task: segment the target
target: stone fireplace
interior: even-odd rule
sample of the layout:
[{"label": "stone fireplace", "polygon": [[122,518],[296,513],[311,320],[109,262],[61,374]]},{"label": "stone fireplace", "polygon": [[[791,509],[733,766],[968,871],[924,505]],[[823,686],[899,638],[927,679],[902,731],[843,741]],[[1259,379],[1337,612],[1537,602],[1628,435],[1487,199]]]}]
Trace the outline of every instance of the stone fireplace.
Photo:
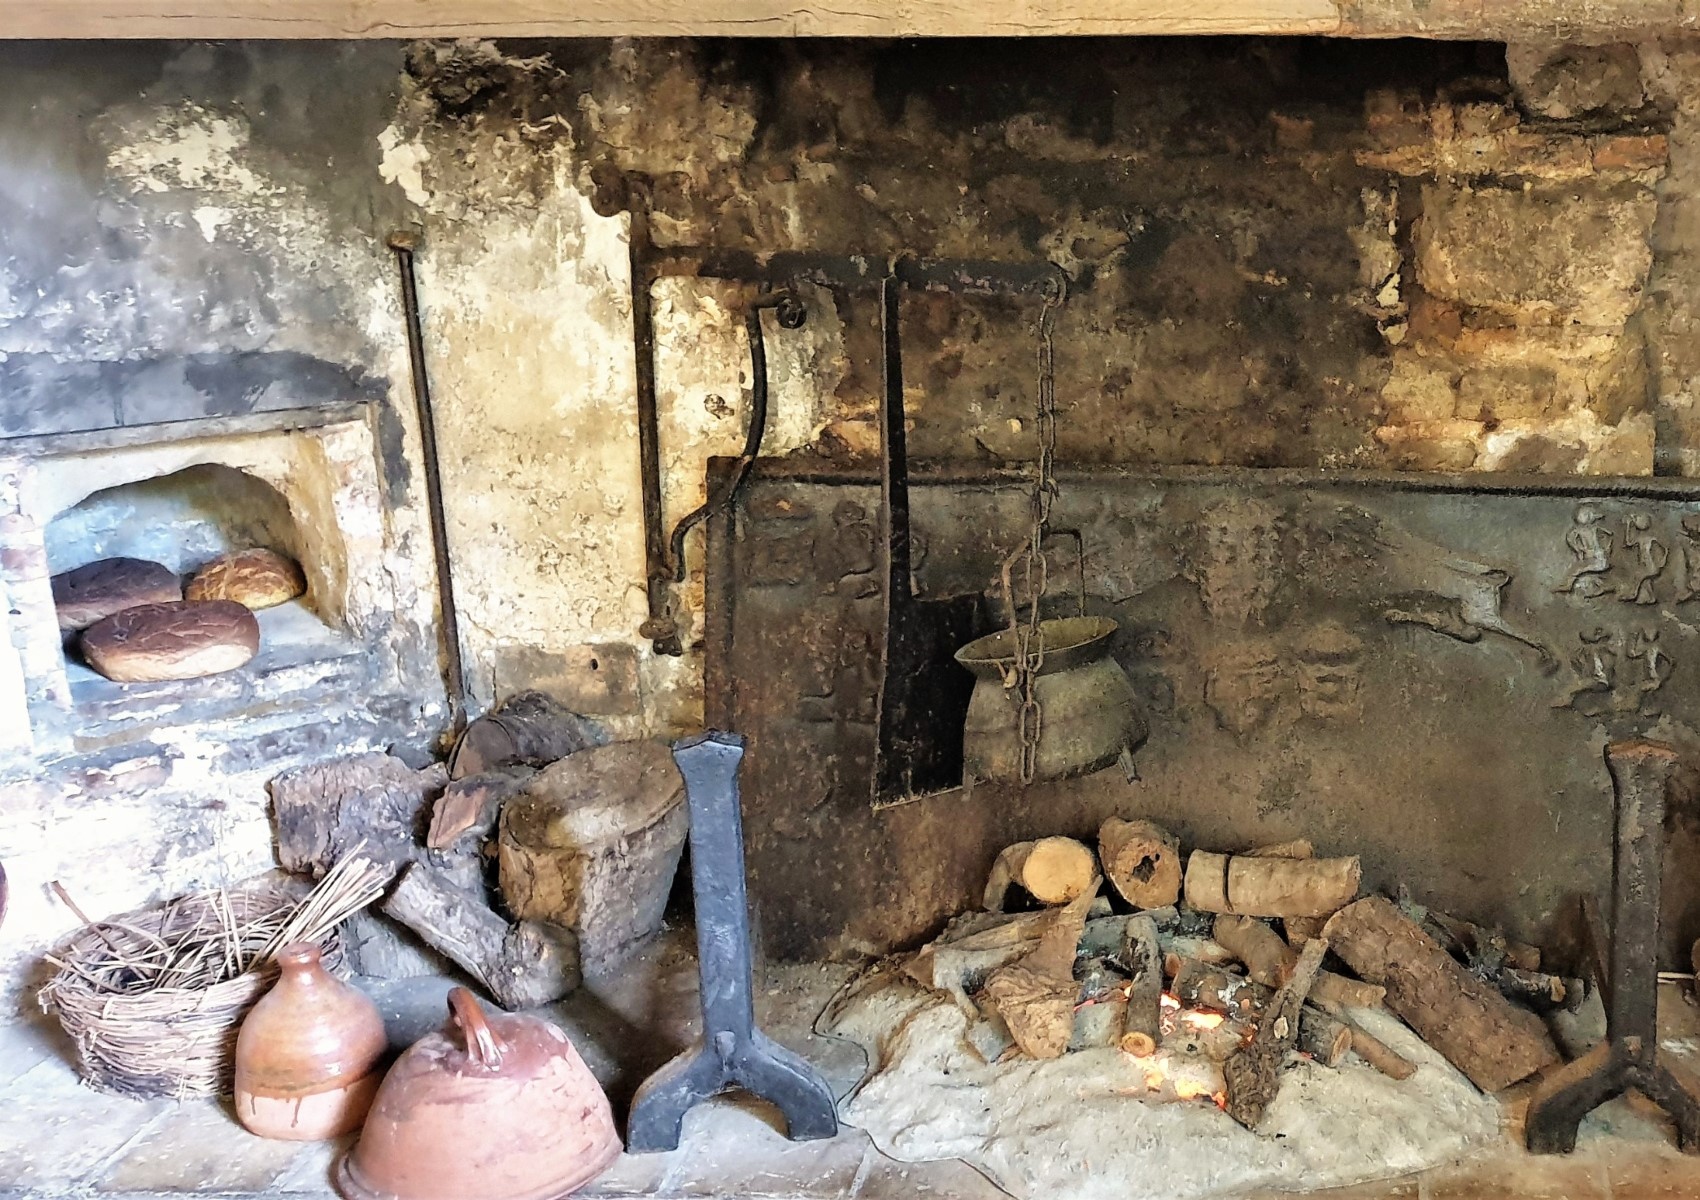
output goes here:
[{"label": "stone fireplace", "polygon": [[[77,918],[54,884],[95,919],[288,863],[269,784],[372,754],[395,789],[443,789],[453,738],[447,659],[463,660],[471,716],[537,690],[585,720],[585,745],[730,729],[748,737],[742,808],[765,999],[812,1051],[823,986],[993,916],[1035,926],[1051,902],[994,878],[1024,843],[1065,837],[1091,849],[1111,818],[1157,822],[1181,851],[1232,856],[1302,842],[1323,862],[1350,857],[1363,890],[1542,952],[1542,973],[1602,1003],[1577,894],[1610,895],[1616,790],[1607,745],[1673,747],[1660,929],[1639,951],[1669,1014],[1700,934],[1700,481],[1700,49],[1685,11],[1651,25],[1621,4],[1418,5],[1305,3],[1253,28],[1213,3],[1162,37],[918,39],[836,26],[843,39],[561,37],[558,27],[433,28],[408,41],[349,37],[322,5],[298,18],[329,43],[246,40],[245,17],[186,31],[226,41],[0,42],[0,852],[9,885],[0,993],[21,1009]],[[981,1010],[922,1008],[907,957],[832,1028],[888,1072],[844,1105],[876,1139],[824,1196],[908,1195],[885,1155],[958,1157],[1028,1195],[1093,1168],[1047,1156],[1046,1124],[1079,1085],[1096,1089],[1065,1150],[1108,1137],[1119,1165],[1208,1145],[1273,1187],[1383,1178],[1495,1146],[1503,1102],[1384,1010],[1367,1027],[1416,1063],[1417,1082],[1305,1069],[1273,1142],[1216,1122],[1221,1068],[1154,1074],[1167,1114],[1122,1139],[1125,1061],[1077,1079],[1057,1057],[1008,1143],[955,1096],[958,1075],[1009,1101],[1008,1046],[984,1053]],[[94,672],[57,624],[50,577],[104,557],[145,558],[185,576],[216,555],[263,546],[300,564],[305,594],[259,614],[260,652],[242,668],[194,680],[121,684]],[[1103,656],[1128,680],[1140,735],[1106,768],[1024,784],[965,769],[966,642],[1007,630],[1026,603],[1034,616],[1105,621]],[[626,972],[591,979],[564,1009],[621,1108],[671,1017],[690,912],[677,888],[667,933]],[[742,1194],[742,1141],[721,1182],[703,1183],[691,1153],[616,1185],[636,1194]],[[421,429],[396,235],[416,249],[421,345],[436,420]],[[1031,534],[1040,460],[1048,462],[1043,594],[1001,580]],[[1176,899],[1161,944],[1177,958],[1209,952],[1214,926]],[[115,1187],[126,1144],[40,1187]],[[1170,996],[1165,1031],[1202,1049],[1220,1022]],[[446,964],[410,949],[390,964],[408,987]],[[497,817],[471,804],[455,837],[496,836]],[[459,882],[484,887],[496,851],[459,862]],[[1200,1167],[1173,1194],[1224,1196]],[[1107,889],[1091,921],[1134,915]],[[1700,1030],[1666,1039],[1697,1058]]]}]

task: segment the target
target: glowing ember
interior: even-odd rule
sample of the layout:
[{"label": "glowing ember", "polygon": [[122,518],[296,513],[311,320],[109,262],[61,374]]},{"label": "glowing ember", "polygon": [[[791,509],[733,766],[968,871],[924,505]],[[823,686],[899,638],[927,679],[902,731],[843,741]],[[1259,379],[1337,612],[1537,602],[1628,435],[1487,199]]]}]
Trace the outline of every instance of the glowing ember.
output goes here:
[{"label": "glowing ember", "polygon": [[1160,1005],[1166,1009],[1179,1009],[1181,1006],[1180,1001],[1176,997],[1169,993],[1165,992],[1160,996]]},{"label": "glowing ember", "polygon": [[1210,1030],[1215,1029],[1222,1025],[1226,1019],[1223,1014],[1194,1011],[1189,1011],[1181,1015],[1181,1020],[1196,1029],[1203,1030]]}]

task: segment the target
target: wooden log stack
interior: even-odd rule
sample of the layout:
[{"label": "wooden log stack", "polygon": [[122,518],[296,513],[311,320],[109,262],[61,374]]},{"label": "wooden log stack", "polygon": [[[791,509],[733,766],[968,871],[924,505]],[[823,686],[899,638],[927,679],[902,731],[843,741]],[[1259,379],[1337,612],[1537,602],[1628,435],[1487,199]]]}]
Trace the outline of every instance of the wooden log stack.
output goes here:
[{"label": "wooden log stack", "polygon": [[[1149,821],[1112,818],[1099,827],[1096,850],[1073,838],[1051,837],[1009,845],[998,857],[986,883],[985,912],[957,919],[940,939],[910,960],[909,974],[970,1010],[992,1058],[1016,1052],[1038,1059],[1112,1044],[1143,1058],[1163,1042],[1162,989],[1166,986],[1183,1008],[1219,1012],[1231,1020],[1213,1045],[1225,1058],[1228,1112],[1255,1129],[1276,1094],[1285,1058],[1294,1049],[1329,1068],[1353,1054],[1395,1081],[1411,1077],[1417,1066],[1365,1029],[1361,1011],[1385,1005],[1484,1091],[1498,1091],[1557,1061],[1559,1053],[1538,1017],[1500,992],[1541,1007],[1565,1002],[1571,982],[1539,972],[1539,951],[1473,924],[1432,913],[1416,921],[1382,898],[1358,899],[1362,871],[1357,857],[1318,858],[1303,839],[1227,855],[1197,849],[1182,863],[1177,839]],[[1323,969],[1330,953],[1358,977]],[[1237,1040],[1248,1027],[1257,1030],[1243,1047]],[[1032,913],[1000,910],[1045,905]],[[1109,898],[1095,898],[1107,881]]]}]

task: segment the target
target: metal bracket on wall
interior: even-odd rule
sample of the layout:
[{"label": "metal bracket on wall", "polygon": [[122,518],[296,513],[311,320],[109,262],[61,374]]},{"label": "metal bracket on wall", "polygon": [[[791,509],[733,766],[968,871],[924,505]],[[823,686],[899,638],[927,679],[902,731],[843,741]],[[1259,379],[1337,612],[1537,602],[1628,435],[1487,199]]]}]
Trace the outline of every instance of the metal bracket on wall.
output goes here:
[{"label": "metal bracket on wall", "polygon": [[[594,170],[593,208],[605,217],[628,212],[633,322],[649,614],[640,631],[658,655],[683,653],[672,590],[682,575],[680,531],[669,540],[663,521],[653,293],[654,282],[665,277],[701,278],[764,285],[787,297],[799,285],[813,285],[842,293],[877,290],[882,313],[882,500],[880,516],[887,615],[881,658],[878,753],[874,800],[877,808],[961,785],[961,743],[936,732],[960,726],[973,680],[966,674],[936,669],[975,632],[979,610],[973,597],[921,602],[913,588],[901,344],[901,296],[905,290],[1038,298],[1066,292],[1063,271],[1051,262],[1006,262],[803,252],[756,253],[710,247],[658,247],[652,240],[650,222],[651,181],[640,174]],[[750,427],[756,448],[765,418],[766,383],[757,307],[748,314],[756,393]],[[718,503],[713,501],[685,521],[693,525]],[[734,489],[748,471],[734,473]],[[747,440],[745,457],[756,453]]]}]

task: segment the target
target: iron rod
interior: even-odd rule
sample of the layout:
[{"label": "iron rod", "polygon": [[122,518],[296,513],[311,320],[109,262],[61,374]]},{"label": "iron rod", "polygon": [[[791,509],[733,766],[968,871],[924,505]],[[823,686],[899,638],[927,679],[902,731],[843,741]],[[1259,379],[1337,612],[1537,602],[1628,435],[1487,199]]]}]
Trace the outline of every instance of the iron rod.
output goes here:
[{"label": "iron rod", "polygon": [[436,570],[441,632],[445,664],[444,679],[452,733],[458,734],[465,726],[468,698],[455,599],[435,422],[426,361],[414,256],[419,236],[411,230],[397,230],[387,240],[398,262],[412,382],[425,476],[427,508]]}]

